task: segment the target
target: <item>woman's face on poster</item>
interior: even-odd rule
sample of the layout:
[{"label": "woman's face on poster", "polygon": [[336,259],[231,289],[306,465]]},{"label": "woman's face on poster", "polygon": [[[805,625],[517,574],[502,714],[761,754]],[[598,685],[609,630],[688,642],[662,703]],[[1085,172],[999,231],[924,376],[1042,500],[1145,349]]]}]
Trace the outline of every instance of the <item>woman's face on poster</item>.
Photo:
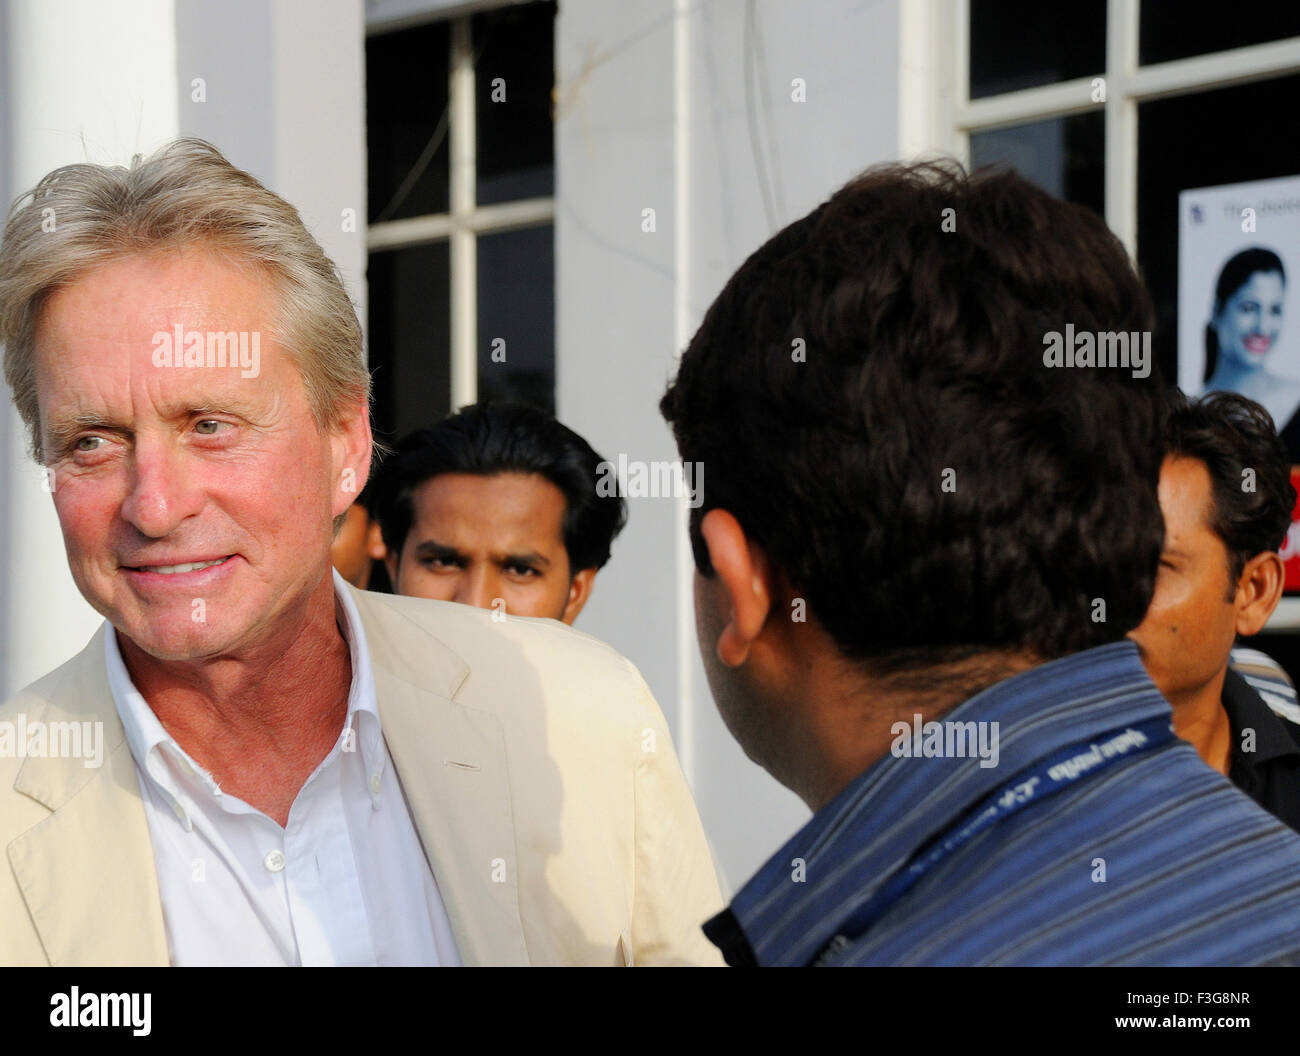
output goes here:
[{"label": "woman's face on poster", "polygon": [[1259,368],[1275,346],[1281,327],[1284,307],[1285,285],[1282,275],[1276,271],[1257,271],[1221,305],[1213,320],[1220,354],[1247,368]]}]

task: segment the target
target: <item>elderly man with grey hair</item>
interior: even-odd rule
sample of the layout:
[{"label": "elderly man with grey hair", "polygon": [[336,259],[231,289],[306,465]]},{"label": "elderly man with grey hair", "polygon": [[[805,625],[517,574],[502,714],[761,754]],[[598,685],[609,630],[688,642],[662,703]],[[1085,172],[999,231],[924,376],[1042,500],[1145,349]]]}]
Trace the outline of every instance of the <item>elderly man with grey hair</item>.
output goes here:
[{"label": "elderly man with grey hair", "polygon": [[75,584],[106,621],[83,652],[3,705],[0,720],[25,730],[86,722],[103,729],[103,764],[41,749],[0,757],[0,963],[30,965],[717,964],[699,924],[722,905],[710,853],[660,711],[636,669],[611,649],[554,621],[508,618],[461,605],[356,592],[330,569],[331,534],[365,482],[370,464],[369,387],[357,317],[334,267],[290,206],[203,142],[182,139],[128,169],[79,164],[55,170],[13,206],[0,249],[0,328],[6,380],[49,479]]}]

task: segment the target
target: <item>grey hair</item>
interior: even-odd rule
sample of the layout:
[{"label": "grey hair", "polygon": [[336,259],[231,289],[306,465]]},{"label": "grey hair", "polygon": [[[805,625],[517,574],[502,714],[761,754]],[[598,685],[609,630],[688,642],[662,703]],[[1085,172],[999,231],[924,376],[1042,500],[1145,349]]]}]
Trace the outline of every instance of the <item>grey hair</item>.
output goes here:
[{"label": "grey hair", "polygon": [[246,172],[234,167],[211,143],[186,137],[167,144],[146,159],[135,156],[130,167],[75,164],[55,169],[14,202],[0,244],[0,343],[4,343],[4,373],[18,411],[30,431],[32,455],[44,462],[35,369],[35,335],[47,297],[87,270],[122,257],[158,249],[202,246],[266,272],[276,284],[279,302],[276,338],[298,367],[315,421],[323,431],[337,428],[358,399],[370,399],[370,378],[364,362],[362,331],[337,269],[304,225],[297,210]]}]

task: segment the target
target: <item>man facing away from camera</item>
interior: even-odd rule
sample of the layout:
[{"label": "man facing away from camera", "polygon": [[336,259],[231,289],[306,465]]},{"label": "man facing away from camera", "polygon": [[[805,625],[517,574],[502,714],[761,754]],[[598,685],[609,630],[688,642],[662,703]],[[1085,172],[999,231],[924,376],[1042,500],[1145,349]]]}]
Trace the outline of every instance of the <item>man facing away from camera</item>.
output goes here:
[{"label": "man facing away from camera", "polygon": [[768,241],[735,273],[704,318],[661,405],[684,459],[708,463],[710,485],[691,519],[698,640],[721,717],[749,755],[816,812],[705,928],[732,965],[1268,963],[1300,960],[1300,839],[1203,762],[1171,730],[1171,712],[1124,634],[1140,624],[1151,598],[1163,533],[1156,488],[1162,452],[1163,397],[1148,365],[1044,356],[1067,333],[1097,341],[1151,330],[1150,302],[1120,244],[1093,212],[1055,200],[1012,173],[966,175],[938,164],[871,170]]},{"label": "man facing away from camera", "polygon": [[659,709],[634,667],[611,649],[552,620],[505,619],[469,607],[357,591],[330,569],[330,541],[366,479],[372,448],[360,326],[337,272],[291,207],[203,142],[180,140],[128,169],[79,164],[52,172],[11,213],[0,252],[0,329],[7,380],[48,474],[74,581],[106,621],[84,651],[0,708],[4,722],[86,723],[104,730],[103,766],[47,753],[0,757],[0,963],[32,965],[613,965],[717,962],[698,922],[721,905],[710,853]]},{"label": "man facing away from camera", "polygon": [[1175,732],[1193,745],[1202,759],[1292,828],[1300,831],[1300,710],[1290,678],[1266,655],[1254,649],[1233,649],[1237,639],[1262,631],[1282,596],[1285,576],[1278,550],[1284,542],[1296,501],[1287,453],[1265,408],[1236,392],[1216,392],[1192,402],[1177,392],[1169,416],[1158,492],[1166,533],[1152,601],[1143,623],[1131,633],[1151,677],[1172,706]]}]

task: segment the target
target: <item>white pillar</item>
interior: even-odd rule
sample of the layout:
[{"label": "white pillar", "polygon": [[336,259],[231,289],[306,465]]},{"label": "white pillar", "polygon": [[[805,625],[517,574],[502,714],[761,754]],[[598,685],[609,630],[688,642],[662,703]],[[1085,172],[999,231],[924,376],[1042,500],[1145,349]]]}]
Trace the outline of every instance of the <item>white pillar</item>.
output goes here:
[{"label": "white pillar", "polygon": [[[177,134],[174,26],[172,0],[17,0],[8,6],[3,44],[6,79],[6,189],[11,196],[29,189],[42,175],[61,165],[82,161],[124,163],[136,152],[148,152]],[[6,392],[0,427],[0,516],[4,523],[0,555],[0,695],[6,696],[66,660],[83,646],[101,621],[77,591],[70,575],[51,496],[42,486],[42,474],[28,456],[26,434]]]}]

